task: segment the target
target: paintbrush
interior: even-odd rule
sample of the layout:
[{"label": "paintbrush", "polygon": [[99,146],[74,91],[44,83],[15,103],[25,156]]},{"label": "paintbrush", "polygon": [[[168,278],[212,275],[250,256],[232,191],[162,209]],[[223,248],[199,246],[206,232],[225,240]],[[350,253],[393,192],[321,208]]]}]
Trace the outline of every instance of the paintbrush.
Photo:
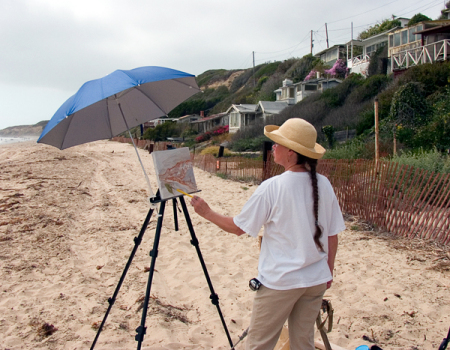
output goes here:
[{"label": "paintbrush", "polygon": [[183,194],[192,198],[193,198],[193,196],[179,189],[177,189],[177,191]]}]

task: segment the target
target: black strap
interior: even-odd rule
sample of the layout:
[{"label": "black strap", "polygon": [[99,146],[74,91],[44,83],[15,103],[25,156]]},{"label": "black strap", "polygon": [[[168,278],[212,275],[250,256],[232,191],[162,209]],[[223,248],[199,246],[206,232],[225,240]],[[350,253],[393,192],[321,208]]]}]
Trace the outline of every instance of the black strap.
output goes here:
[{"label": "black strap", "polygon": [[447,349],[447,347],[450,341],[450,329],[449,327],[449,331],[447,335],[447,338],[444,338],[438,350],[443,350]]}]

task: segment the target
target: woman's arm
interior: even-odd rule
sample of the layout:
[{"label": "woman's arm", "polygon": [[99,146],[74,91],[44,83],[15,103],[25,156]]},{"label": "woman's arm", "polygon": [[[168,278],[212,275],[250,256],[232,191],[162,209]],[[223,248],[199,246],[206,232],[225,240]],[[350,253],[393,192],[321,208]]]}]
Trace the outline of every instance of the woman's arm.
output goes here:
[{"label": "woman's arm", "polygon": [[227,232],[235,234],[239,236],[246,233],[238,227],[234,222],[232,217],[225,216],[218,213],[212,210],[206,202],[201,198],[197,196],[193,196],[190,203],[194,208],[195,212],[207,220],[213,223],[223,230]]},{"label": "woman's arm", "polygon": [[[333,236],[329,236],[328,239],[328,264],[332,277],[333,278],[334,268],[335,259],[337,251],[338,245],[338,237],[339,236],[335,235]],[[330,288],[333,280],[332,278],[332,280],[327,283],[327,288]]]}]

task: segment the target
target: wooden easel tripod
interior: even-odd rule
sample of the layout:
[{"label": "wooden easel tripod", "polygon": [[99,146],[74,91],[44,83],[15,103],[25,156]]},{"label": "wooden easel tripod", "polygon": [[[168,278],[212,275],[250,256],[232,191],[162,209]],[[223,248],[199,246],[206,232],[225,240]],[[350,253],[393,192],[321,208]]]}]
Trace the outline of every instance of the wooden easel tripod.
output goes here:
[{"label": "wooden easel tripod", "polygon": [[[157,256],[161,231],[165,208],[167,200],[160,200],[158,190],[157,197],[151,200],[152,203],[160,203],[157,225],[152,250],[150,251],[151,261],[148,280],[142,313],[141,322],[140,326],[136,330],[137,334],[134,339],[138,342],[137,349],[140,350],[146,331],[145,323],[146,319],[154,270]],[[212,304],[216,306],[218,312],[231,348],[233,348],[233,343],[220,308],[218,295],[215,292],[210,278],[200,249],[198,240],[195,234],[183,195],[179,198],[185,218],[187,224],[191,235],[191,243],[195,248],[211,293],[210,298]],[[108,299],[109,305],[95,338],[90,349],[94,349],[96,343],[112,307],[115,302],[116,298],[139,245],[142,241],[142,239],[154,210],[152,207],[149,211],[138,236],[134,238],[135,245],[133,249],[112,297]],[[173,206],[175,226],[175,230],[178,231],[177,206],[177,198],[172,198]]]}]

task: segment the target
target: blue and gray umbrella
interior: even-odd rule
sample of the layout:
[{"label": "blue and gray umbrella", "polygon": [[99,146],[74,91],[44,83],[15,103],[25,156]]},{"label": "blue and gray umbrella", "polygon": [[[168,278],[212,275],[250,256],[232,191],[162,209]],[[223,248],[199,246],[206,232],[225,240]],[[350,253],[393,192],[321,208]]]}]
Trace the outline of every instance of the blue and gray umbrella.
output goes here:
[{"label": "blue and gray umbrella", "polygon": [[[37,142],[54,146],[62,150],[77,145],[98,140],[109,139],[146,122],[166,115],[179,104],[200,91],[194,75],[163,67],[149,66],[128,70],[117,70],[102,78],[86,82],[81,88],[60,107],[45,127]],[[151,198],[153,194],[147,175],[144,171]],[[143,169],[142,162],[136,149],[137,155]]]},{"label": "blue and gray umbrella", "polygon": [[104,139],[108,139],[146,122],[166,115],[174,108],[191,96],[200,91],[193,75],[172,69],[161,67],[150,66],[127,70],[117,70],[102,78],[86,82],[81,88],[60,107],[45,127],[37,142],[51,145],[63,149],[89,142]]}]

